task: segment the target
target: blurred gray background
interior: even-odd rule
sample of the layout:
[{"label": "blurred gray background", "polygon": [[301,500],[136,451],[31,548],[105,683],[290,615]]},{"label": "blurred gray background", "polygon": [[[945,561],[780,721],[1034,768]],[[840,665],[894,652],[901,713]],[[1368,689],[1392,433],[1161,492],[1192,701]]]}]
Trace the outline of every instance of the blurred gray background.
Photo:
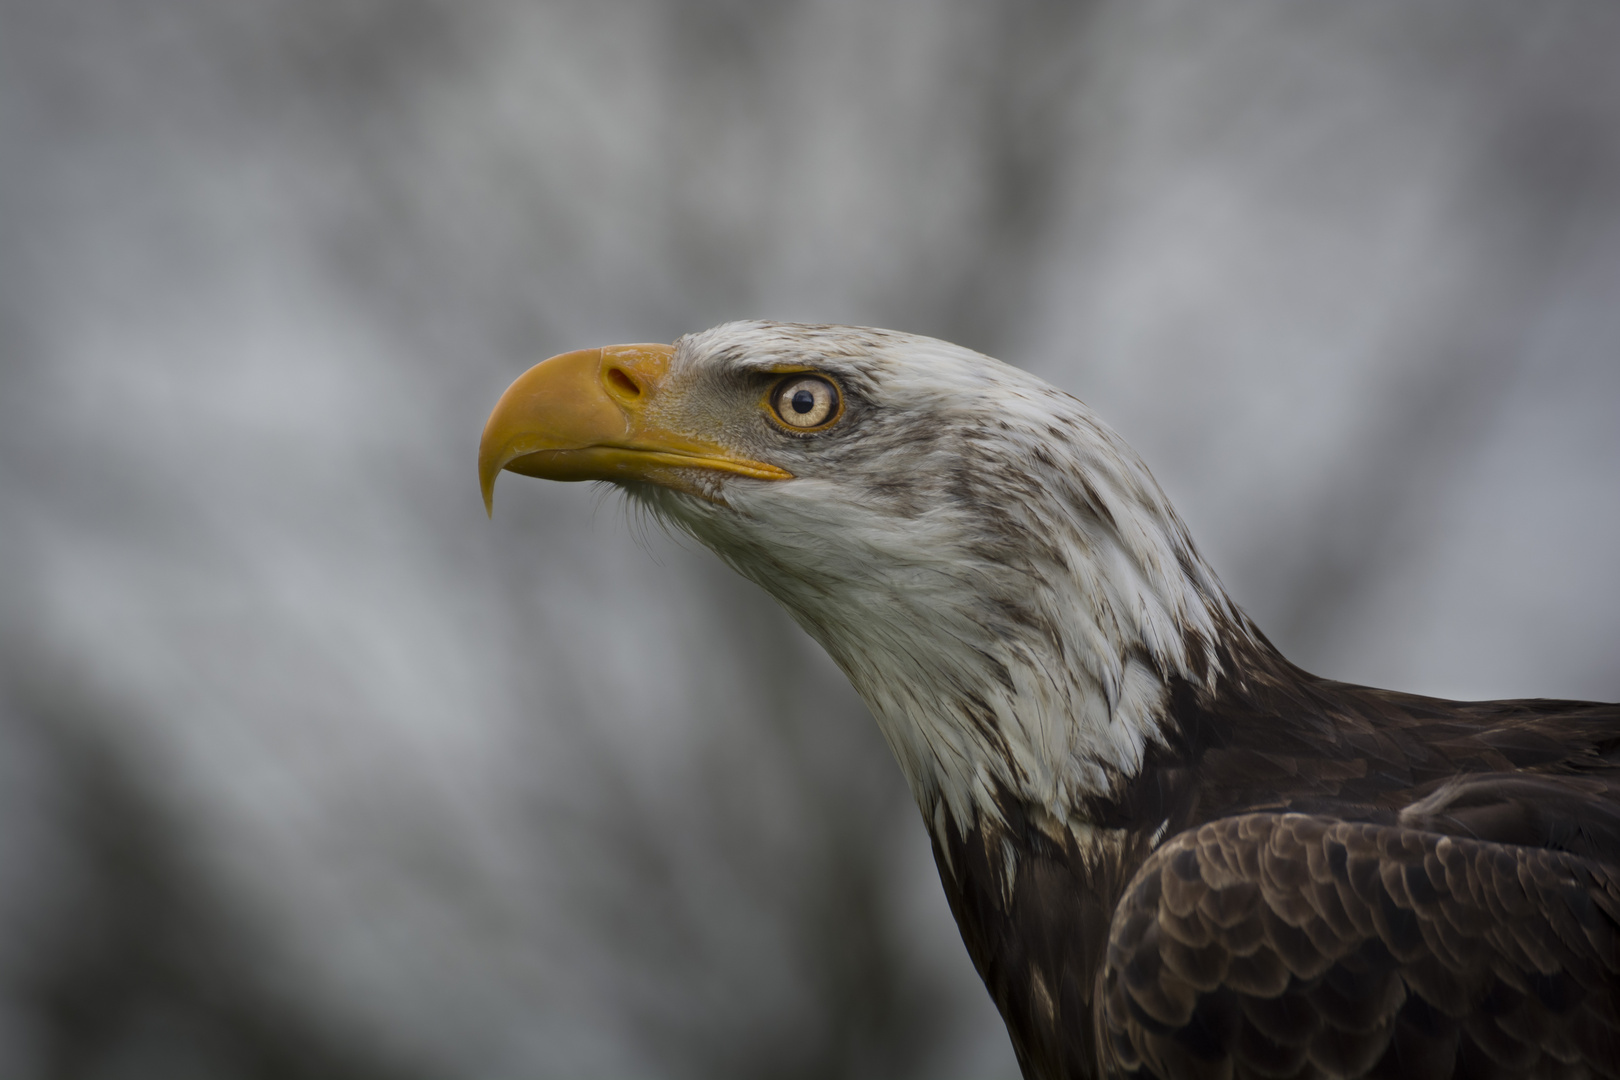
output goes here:
[{"label": "blurred gray background", "polygon": [[612,493],[506,477],[492,524],[480,506],[473,459],[486,412],[511,377],[547,354],[604,343],[664,339],[741,316],[867,323],[947,337],[1033,370],[1086,399],[1147,458],[1236,597],[1296,662],[1325,675],[1451,697],[1620,695],[1620,5],[1610,0],[1118,0],[1092,3],[677,0],[0,0],[0,1075],[10,1078],[1012,1078],[1007,1040],[962,951],[899,774],[851,691],[784,617],[708,557],[633,519]]}]

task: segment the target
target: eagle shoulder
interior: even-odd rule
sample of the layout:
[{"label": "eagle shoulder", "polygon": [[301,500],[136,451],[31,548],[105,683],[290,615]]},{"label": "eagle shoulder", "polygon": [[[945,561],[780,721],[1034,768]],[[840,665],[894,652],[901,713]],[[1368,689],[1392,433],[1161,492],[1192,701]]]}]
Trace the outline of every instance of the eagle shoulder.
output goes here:
[{"label": "eagle shoulder", "polygon": [[1221,819],[1177,835],[1148,857],[1127,887],[1111,922],[1105,960],[1097,979],[1096,1039],[1106,1071],[1184,1077],[1275,1077],[1314,1073],[1332,1076],[1620,1076],[1620,870],[1581,854],[1310,815],[1258,813]]}]

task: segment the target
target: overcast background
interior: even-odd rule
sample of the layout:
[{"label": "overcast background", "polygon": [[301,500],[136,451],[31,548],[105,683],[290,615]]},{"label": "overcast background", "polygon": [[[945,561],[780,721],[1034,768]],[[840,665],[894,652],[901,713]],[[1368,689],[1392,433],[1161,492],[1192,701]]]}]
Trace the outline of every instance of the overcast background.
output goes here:
[{"label": "overcast background", "polygon": [[1448,696],[1620,698],[1620,10],[1612,0],[1116,0],[1107,3],[676,0],[0,0],[0,1074],[10,1078],[1012,1078],[1006,1038],[963,953],[900,776],[851,691],[786,618],[701,551],[675,544],[590,487],[504,478],[494,523],[482,514],[473,461],[486,411],[514,375],[546,355],[596,344],[655,341],[742,316],[874,324],[947,337],[1030,369],[1086,399],[1145,456],[1235,596],[1292,659],[1324,675]]}]

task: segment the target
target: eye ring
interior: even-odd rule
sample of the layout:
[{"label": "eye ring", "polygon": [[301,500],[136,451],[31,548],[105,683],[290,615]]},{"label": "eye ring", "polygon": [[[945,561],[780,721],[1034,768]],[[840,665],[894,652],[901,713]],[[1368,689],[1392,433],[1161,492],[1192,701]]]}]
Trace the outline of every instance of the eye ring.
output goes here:
[{"label": "eye ring", "polygon": [[775,419],[791,430],[801,432],[815,431],[828,427],[841,417],[843,410],[842,397],[836,384],[822,376],[805,373],[795,373],[778,382],[770,393],[769,402]]}]

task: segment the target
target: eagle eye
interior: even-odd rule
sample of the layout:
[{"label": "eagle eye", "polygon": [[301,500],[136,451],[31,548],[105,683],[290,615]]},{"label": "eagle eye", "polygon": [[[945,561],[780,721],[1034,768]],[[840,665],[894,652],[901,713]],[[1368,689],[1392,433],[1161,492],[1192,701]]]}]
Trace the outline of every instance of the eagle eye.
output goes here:
[{"label": "eagle eye", "polygon": [[771,403],[777,418],[788,427],[800,430],[808,430],[823,427],[837,419],[842,410],[842,403],[837,387],[827,379],[817,376],[796,374],[788,377],[778,384],[771,394]]}]

